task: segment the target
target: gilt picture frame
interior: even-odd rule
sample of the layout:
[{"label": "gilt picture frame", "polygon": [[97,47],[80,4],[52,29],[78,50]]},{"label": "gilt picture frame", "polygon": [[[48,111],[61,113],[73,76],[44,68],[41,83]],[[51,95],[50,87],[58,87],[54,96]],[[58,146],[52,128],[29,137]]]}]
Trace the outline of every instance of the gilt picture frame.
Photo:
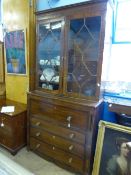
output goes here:
[{"label": "gilt picture frame", "polygon": [[[108,122],[102,121],[99,122],[99,127],[97,141],[95,154],[93,168],[92,175],[119,175],[123,173],[130,174],[131,174],[131,128],[129,127],[124,126]],[[125,158],[125,163],[123,163],[121,157],[122,154],[124,154]],[[121,163],[121,161],[122,162],[122,166]]]},{"label": "gilt picture frame", "polygon": [[17,30],[8,32],[6,32],[5,37],[5,50],[6,66],[6,70],[7,74],[25,75],[27,74],[27,67],[26,50],[26,39],[25,34],[26,36],[26,30],[22,29],[21,30]]}]

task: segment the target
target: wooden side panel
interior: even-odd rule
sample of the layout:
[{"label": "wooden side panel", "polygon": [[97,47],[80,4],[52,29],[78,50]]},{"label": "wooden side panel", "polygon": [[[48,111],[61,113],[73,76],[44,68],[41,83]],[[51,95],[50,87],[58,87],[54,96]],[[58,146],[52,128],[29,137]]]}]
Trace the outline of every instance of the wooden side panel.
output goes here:
[{"label": "wooden side panel", "polygon": [[3,43],[0,42],[0,83],[3,83],[4,81],[4,54],[3,51],[4,53],[3,47]]},{"label": "wooden side panel", "polygon": [[1,99],[5,98],[5,79],[4,64],[4,51],[3,44],[4,43],[0,42],[0,99]]}]

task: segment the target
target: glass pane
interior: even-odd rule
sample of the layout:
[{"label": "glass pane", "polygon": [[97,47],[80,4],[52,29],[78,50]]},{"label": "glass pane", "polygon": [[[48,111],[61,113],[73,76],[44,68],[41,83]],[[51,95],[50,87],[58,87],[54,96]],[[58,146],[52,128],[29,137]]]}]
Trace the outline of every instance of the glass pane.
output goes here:
[{"label": "glass pane", "polygon": [[68,58],[68,70],[67,87],[67,91],[88,96],[94,96],[96,91],[97,66],[98,62],[99,39],[101,21],[101,17],[89,17],[91,18],[86,18],[71,20],[70,23],[70,31],[68,39],[69,43]]},{"label": "glass pane", "polygon": [[39,34],[38,39],[37,57],[38,63],[38,69],[39,87],[50,90],[58,90],[59,88],[59,79],[60,63],[61,45],[61,32],[62,22],[60,21],[56,22],[53,22],[39,25],[38,34]]}]

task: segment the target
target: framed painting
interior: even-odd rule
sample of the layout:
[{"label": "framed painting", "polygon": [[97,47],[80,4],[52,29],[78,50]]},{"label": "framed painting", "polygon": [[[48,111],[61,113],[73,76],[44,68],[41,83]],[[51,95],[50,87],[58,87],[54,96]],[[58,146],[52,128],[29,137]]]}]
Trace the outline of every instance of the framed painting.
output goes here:
[{"label": "framed painting", "polygon": [[0,42],[0,83],[3,83],[4,81],[4,59],[3,46],[3,42]]},{"label": "framed painting", "polygon": [[7,32],[5,36],[5,43],[6,59],[6,66],[7,70],[6,68],[8,74],[14,74],[25,75],[27,70],[26,66],[27,66],[26,62],[25,41],[25,31],[23,30],[19,30],[15,31]]},{"label": "framed painting", "polygon": [[94,161],[93,170],[92,175],[131,175],[131,128],[116,124],[108,122],[102,121],[100,121],[99,125],[99,129],[98,133],[96,149]]}]

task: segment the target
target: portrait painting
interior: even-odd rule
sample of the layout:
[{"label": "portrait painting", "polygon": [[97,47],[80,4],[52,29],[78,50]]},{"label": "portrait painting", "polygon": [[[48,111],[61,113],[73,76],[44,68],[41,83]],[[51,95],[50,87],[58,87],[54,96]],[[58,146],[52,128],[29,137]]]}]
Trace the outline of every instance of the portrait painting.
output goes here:
[{"label": "portrait painting", "polygon": [[129,127],[124,126],[108,122],[102,121],[100,121],[99,126],[97,141],[95,155],[94,159],[93,170],[92,175],[131,175],[131,128]]},{"label": "portrait painting", "polygon": [[17,30],[15,31],[7,32],[5,36],[5,45],[6,57],[6,61],[7,73],[10,74],[18,74],[22,75],[26,74],[26,61],[25,44],[25,34],[24,30]]}]

